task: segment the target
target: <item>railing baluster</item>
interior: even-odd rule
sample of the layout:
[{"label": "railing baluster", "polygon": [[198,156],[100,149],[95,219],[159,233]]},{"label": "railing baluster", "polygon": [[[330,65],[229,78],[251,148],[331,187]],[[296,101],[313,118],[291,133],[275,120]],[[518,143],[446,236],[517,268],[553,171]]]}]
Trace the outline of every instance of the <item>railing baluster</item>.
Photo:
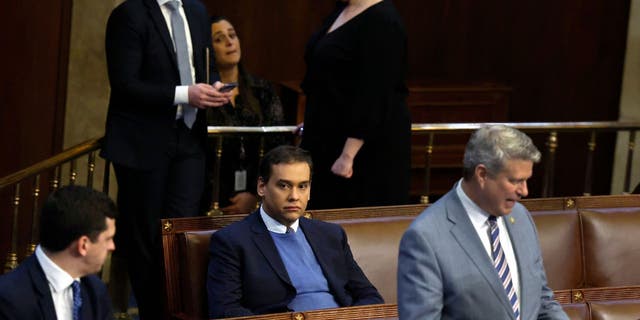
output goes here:
[{"label": "railing baluster", "polygon": [[90,152],[88,158],[87,179],[87,187],[92,188],[93,188],[93,181],[95,166],[95,152]]},{"label": "railing baluster", "polygon": [[32,217],[31,238],[26,250],[26,256],[29,256],[35,252],[36,245],[37,241],[37,236],[39,233],[39,205],[38,207],[39,202],[40,192],[40,176],[39,174],[35,176],[33,191],[33,204]]},{"label": "railing baluster", "polygon": [[635,146],[636,132],[635,130],[631,130],[629,133],[628,151],[627,158],[626,168],[625,172],[624,189],[623,189],[625,193],[631,193],[631,188],[630,184],[633,158],[634,150]]},{"label": "railing baluster", "polygon": [[592,185],[593,163],[594,153],[596,146],[596,132],[592,131],[590,136],[590,140],[588,144],[588,150],[586,167],[585,174],[584,190],[583,195],[586,196],[591,196]]},{"label": "railing baluster", "polygon": [[69,176],[69,185],[75,185],[76,177],[77,179],[76,164],[76,160],[75,158],[70,161]]},{"label": "railing baluster", "polygon": [[558,139],[556,131],[551,131],[548,138],[546,144],[548,148],[547,149],[546,163],[545,168],[543,186],[542,197],[550,197],[553,195],[555,158],[556,150],[558,146]]},{"label": "railing baluster", "polygon": [[50,191],[52,192],[56,190],[60,187],[60,166],[56,166],[54,169],[53,176],[50,180]]},{"label": "railing baluster", "polygon": [[429,137],[427,146],[425,148],[425,153],[424,176],[424,193],[420,199],[420,203],[424,204],[428,204],[429,202],[430,187],[431,169],[430,171],[433,151],[434,133],[429,133]]},{"label": "railing baluster", "polygon": [[223,137],[218,135],[215,150],[216,154],[216,158],[215,160],[212,181],[212,201],[210,209],[207,213],[208,216],[221,215],[224,213],[220,210],[219,203],[219,186],[221,165],[221,161],[223,150]]},{"label": "railing baluster", "polygon": [[12,230],[11,245],[11,249],[7,256],[4,268],[4,274],[16,268],[18,264],[17,261],[17,253],[18,231],[18,217],[20,202],[20,187],[21,183],[19,181],[15,186],[15,192],[13,204],[13,210],[14,208],[13,217]]}]

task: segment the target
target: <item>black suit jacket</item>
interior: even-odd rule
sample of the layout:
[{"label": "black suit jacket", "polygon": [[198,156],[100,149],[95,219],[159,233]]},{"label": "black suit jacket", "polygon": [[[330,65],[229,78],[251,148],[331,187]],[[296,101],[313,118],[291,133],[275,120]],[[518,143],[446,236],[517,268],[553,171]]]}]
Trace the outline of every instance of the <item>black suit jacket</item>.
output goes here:
[{"label": "black suit jacket", "polygon": [[[176,86],[180,85],[180,77],[172,39],[160,8],[156,0],[128,0],[114,9],[108,20],[106,34],[106,48],[108,71],[111,88],[111,93],[106,125],[105,139],[101,155],[118,164],[137,169],[157,166],[168,148],[168,137],[173,131],[177,106],[173,104]],[[196,75],[196,83],[206,82],[205,48],[211,46],[209,20],[206,9],[198,0],[183,0],[184,9],[190,31],[193,49],[193,59]],[[206,139],[205,110],[199,110],[193,129],[202,140]],[[211,69],[215,63],[211,61]]]},{"label": "black suit jacket", "polygon": [[[55,309],[48,282],[40,264],[34,254],[28,258],[13,271],[0,277],[0,319],[5,320],[13,319],[18,320],[56,319]],[[97,276],[92,275],[81,278],[82,305],[81,310],[82,319],[109,320],[113,319],[110,300],[105,286]]]},{"label": "black suit jacket", "polygon": [[[287,306],[296,293],[275,245],[258,210],[244,219],[218,231],[212,235],[210,247],[210,259],[207,281],[209,316],[213,318],[282,312],[290,311]],[[300,218],[300,225],[321,267],[328,282],[330,290],[340,307],[384,303],[382,298],[375,287],[371,284],[353,258],[344,230],[338,225],[316,220]]]}]

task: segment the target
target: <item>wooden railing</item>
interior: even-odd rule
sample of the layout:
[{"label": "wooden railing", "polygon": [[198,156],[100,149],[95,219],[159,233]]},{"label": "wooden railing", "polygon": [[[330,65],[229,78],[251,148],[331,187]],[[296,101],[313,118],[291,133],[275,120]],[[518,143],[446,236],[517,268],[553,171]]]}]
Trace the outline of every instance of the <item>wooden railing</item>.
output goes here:
[{"label": "wooden railing", "polygon": [[[0,196],[10,193],[11,203],[4,206],[0,203],[0,208],[9,207],[12,212],[10,216],[11,221],[2,221],[1,225],[11,225],[10,234],[10,246],[4,266],[5,271],[15,268],[19,260],[18,246],[20,242],[28,242],[24,256],[31,254],[37,242],[39,206],[46,194],[65,184],[77,184],[84,177],[78,174],[81,170],[86,176],[86,185],[93,187],[97,184],[108,194],[110,183],[110,165],[105,161],[103,172],[96,173],[96,153],[101,147],[101,139],[93,139],[68,149],[48,159],[0,179]],[[640,122],[562,122],[558,123],[503,123],[517,128],[527,133],[547,133],[546,146],[538,148],[544,151],[544,179],[541,193],[543,197],[554,196],[554,185],[556,152],[559,147],[559,134],[566,132],[583,132],[589,135],[589,141],[584,147],[587,152],[585,177],[583,194],[590,195],[593,173],[593,156],[597,147],[596,138],[599,134],[607,132],[629,132],[629,138],[623,190],[629,193],[631,186],[631,169],[637,132],[640,128]],[[424,151],[424,162],[420,164],[420,168],[424,168],[424,188],[421,192],[420,202],[425,203],[429,202],[434,142],[441,137],[452,134],[471,133],[485,123],[449,123],[447,124],[412,124],[413,137],[426,137],[427,143],[422,147]],[[263,138],[267,135],[279,134],[288,136],[295,143],[293,134],[294,126],[281,126],[277,127],[208,127],[209,137],[217,140],[215,153],[217,159],[216,166],[223,155],[222,140],[228,135],[259,135]],[[214,178],[213,199],[209,214],[220,214],[217,195],[218,187]],[[78,163],[86,158],[86,168],[78,169]],[[44,180],[48,180],[48,188],[44,189],[40,183]],[[221,168],[214,166],[214,176],[218,176]],[[102,181],[93,181],[98,174],[102,177]],[[30,226],[21,228],[25,224]]]},{"label": "wooden railing", "polygon": [[[0,193],[13,187],[11,225],[11,236],[10,249],[7,255],[4,266],[4,272],[14,269],[18,264],[19,221],[28,217],[21,208],[29,208],[25,203],[30,205],[31,224],[30,237],[25,256],[32,254],[36,247],[38,231],[39,211],[42,195],[51,192],[64,185],[63,171],[67,169],[68,173],[67,185],[73,185],[78,183],[78,162],[81,158],[86,157],[86,185],[93,188],[96,164],[96,153],[101,147],[101,139],[91,139],[68,149],[50,158],[0,179]],[[108,193],[110,167],[108,161],[104,167],[102,185],[102,190]],[[48,190],[43,190],[41,183],[43,176],[48,177]],[[30,187],[29,198],[23,198],[25,187]]]}]

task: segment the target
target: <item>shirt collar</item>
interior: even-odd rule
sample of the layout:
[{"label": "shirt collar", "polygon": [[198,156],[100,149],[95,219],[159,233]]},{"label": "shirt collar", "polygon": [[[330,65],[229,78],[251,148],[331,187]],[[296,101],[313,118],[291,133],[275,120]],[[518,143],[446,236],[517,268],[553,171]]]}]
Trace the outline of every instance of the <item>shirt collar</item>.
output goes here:
[{"label": "shirt collar", "polygon": [[[266,213],[263,206],[261,204],[260,209],[260,215],[268,230],[272,232],[282,234],[286,233],[287,227],[274,219]],[[299,218],[289,227],[295,232],[297,232],[299,225]]]},{"label": "shirt collar", "polygon": [[[157,0],[158,5],[161,7],[167,3],[167,2],[172,1],[174,0]],[[176,0],[181,3],[183,2],[180,0]]]},{"label": "shirt collar", "polygon": [[71,285],[74,280],[80,280],[73,278],[65,271],[52,261],[45,253],[42,249],[40,245],[38,245],[35,252],[36,257],[42,268],[44,272],[47,279],[54,291],[59,292],[65,289]]},{"label": "shirt collar", "polygon": [[[481,208],[472,200],[466,194],[462,188],[462,183],[463,179],[460,179],[456,187],[456,192],[461,201],[463,206],[469,217],[472,223],[476,229],[481,228],[486,225],[489,217],[489,213],[488,213]],[[502,218],[498,216],[497,220],[498,221]]]}]

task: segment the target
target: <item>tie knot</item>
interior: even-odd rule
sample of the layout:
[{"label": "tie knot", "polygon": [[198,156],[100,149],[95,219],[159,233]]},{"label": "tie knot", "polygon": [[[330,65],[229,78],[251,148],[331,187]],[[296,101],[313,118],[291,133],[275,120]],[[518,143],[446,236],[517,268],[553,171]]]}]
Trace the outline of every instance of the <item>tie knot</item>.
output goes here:
[{"label": "tie knot", "polygon": [[76,280],[75,281],[74,280],[72,284],[71,287],[72,285],[72,289],[74,293],[74,294],[80,290],[80,282]]},{"label": "tie knot", "polygon": [[286,232],[287,233],[295,233],[295,232],[291,227],[287,227]]},{"label": "tie knot", "polygon": [[497,222],[497,217],[492,215],[491,214],[488,218],[488,221],[491,226],[495,225]]},{"label": "tie knot", "polygon": [[180,5],[180,1],[176,0],[170,0],[172,1],[168,1],[166,4],[170,10],[175,11],[177,11],[179,9]]}]

